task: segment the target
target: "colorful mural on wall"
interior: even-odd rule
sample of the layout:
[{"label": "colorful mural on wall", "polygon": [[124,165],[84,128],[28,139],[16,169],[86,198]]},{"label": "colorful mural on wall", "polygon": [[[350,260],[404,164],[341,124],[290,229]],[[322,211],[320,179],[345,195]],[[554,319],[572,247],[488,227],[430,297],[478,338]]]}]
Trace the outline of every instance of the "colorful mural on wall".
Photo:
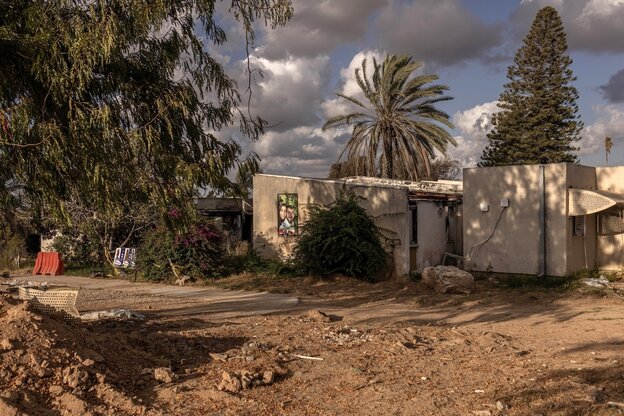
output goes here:
[{"label": "colorful mural on wall", "polygon": [[277,197],[278,231],[278,235],[283,236],[297,235],[298,231],[298,194],[294,193],[286,193],[282,194],[278,194]]}]

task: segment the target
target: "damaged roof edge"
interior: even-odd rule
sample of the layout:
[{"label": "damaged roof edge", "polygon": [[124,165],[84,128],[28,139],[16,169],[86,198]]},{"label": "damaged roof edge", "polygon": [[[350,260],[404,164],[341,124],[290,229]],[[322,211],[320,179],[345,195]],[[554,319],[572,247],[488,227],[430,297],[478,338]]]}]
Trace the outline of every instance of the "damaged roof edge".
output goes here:
[{"label": "damaged roof edge", "polygon": [[435,194],[440,194],[463,195],[463,181],[442,180],[438,181],[422,181],[418,182],[414,181],[395,179],[390,179],[360,176],[348,177],[340,179],[309,178],[305,177],[288,176],[267,174],[256,174],[260,176],[301,180],[306,180],[330,183],[355,185],[362,186],[370,186],[385,187],[397,189],[406,189],[410,191],[420,191]]}]

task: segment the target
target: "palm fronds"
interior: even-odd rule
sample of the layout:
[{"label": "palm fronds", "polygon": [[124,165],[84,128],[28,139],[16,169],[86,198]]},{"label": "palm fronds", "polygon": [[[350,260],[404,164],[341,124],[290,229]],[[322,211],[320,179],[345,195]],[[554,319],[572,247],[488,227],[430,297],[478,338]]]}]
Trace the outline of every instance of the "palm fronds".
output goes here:
[{"label": "palm fronds", "polygon": [[415,75],[422,65],[407,55],[387,55],[381,65],[373,58],[373,72],[369,77],[367,59],[363,60],[360,68],[355,69],[355,80],[362,92],[363,98],[337,93],[337,96],[358,107],[358,111],[333,117],[326,121],[323,130],[348,126],[353,126],[351,139],[347,143],[339,159],[346,153],[347,161],[352,161],[356,174],[416,180],[431,176],[431,161],[435,156],[436,150],[445,156],[449,144],[456,145],[455,141],[445,128],[454,128],[447,113],[434,108],[436,104],[453,98],[442,94],[449,89],[444,85],[427,85],[438,80],[438,75]]}]

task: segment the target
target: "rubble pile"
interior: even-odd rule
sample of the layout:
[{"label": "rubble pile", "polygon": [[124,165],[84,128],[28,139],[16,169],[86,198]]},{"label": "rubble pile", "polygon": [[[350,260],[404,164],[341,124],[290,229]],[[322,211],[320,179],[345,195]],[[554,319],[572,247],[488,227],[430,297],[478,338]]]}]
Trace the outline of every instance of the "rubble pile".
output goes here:
[{"label": "rubble pile", "polygon": [[340,346],[352,346],[371,341],[373,338],[369,331],[363,330],[356,328],[352,328],[348,326],[344,326],[340,328],[326,328],[322,338],[327,342],[336,344]]},{"label": "rubble pile", "polygon": [[248,389],[259,386],[270,385],[274,382],[275,374],[273,371],[253,372],[246,370],[231,372],[223,371],[221,382],[218,384],[217,388],[222,391],[226,391],[234,393],[244,389]]}]

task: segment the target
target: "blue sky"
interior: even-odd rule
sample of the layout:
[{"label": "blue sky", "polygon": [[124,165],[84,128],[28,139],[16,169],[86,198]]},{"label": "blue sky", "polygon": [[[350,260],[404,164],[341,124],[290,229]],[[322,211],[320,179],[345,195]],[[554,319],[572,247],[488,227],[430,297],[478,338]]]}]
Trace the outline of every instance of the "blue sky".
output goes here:
[{"label": "blue sky", "polygon": [[[600,165],[605,163],[603,144],[605,136],[610,135],[616,142],[609,159],[610,165],[624,164],[624,25],[624,0],[413,0],[294,0],[295,16],[287,26],[273,30],[260,27],[252,55],[252,65],[263,70],[265,78],[255,78],[251,109],[273,125],[258,142],[244,145],[245,151],[256,151],[262,159],[263,170],[268,173],[324,177],[339,155],[349,135],[349,131],[320,132],[320,127],[328,117],[348,109],[334,94],[337,90],[349,95],[358,93],[351,75],[364,57],[381,57],[386,53],[407,53],[424,64],[423,72],[439,74],[441,83],[448,85],[453,99],[438,106],[450,115],[456,127],[451,132],[459,144],[448,152],[465,166],[472,166],[477,162],[484,146],[492,112],[496,110],[496,102],[506,80],[506,70],[538,10],[547,4],[555,7],[562,17],[568,38],[569,52],[574,61],[572,68],[578,80],[574,83],[580,94],[579,105],[581,118],[585,125],[579,145],[579,156],[583,164]],[[232,75],[244,83],[246,78],[240,58],[241,31],[233,22],[228,30],[229,40],[227,46],[216,49]]]}]

